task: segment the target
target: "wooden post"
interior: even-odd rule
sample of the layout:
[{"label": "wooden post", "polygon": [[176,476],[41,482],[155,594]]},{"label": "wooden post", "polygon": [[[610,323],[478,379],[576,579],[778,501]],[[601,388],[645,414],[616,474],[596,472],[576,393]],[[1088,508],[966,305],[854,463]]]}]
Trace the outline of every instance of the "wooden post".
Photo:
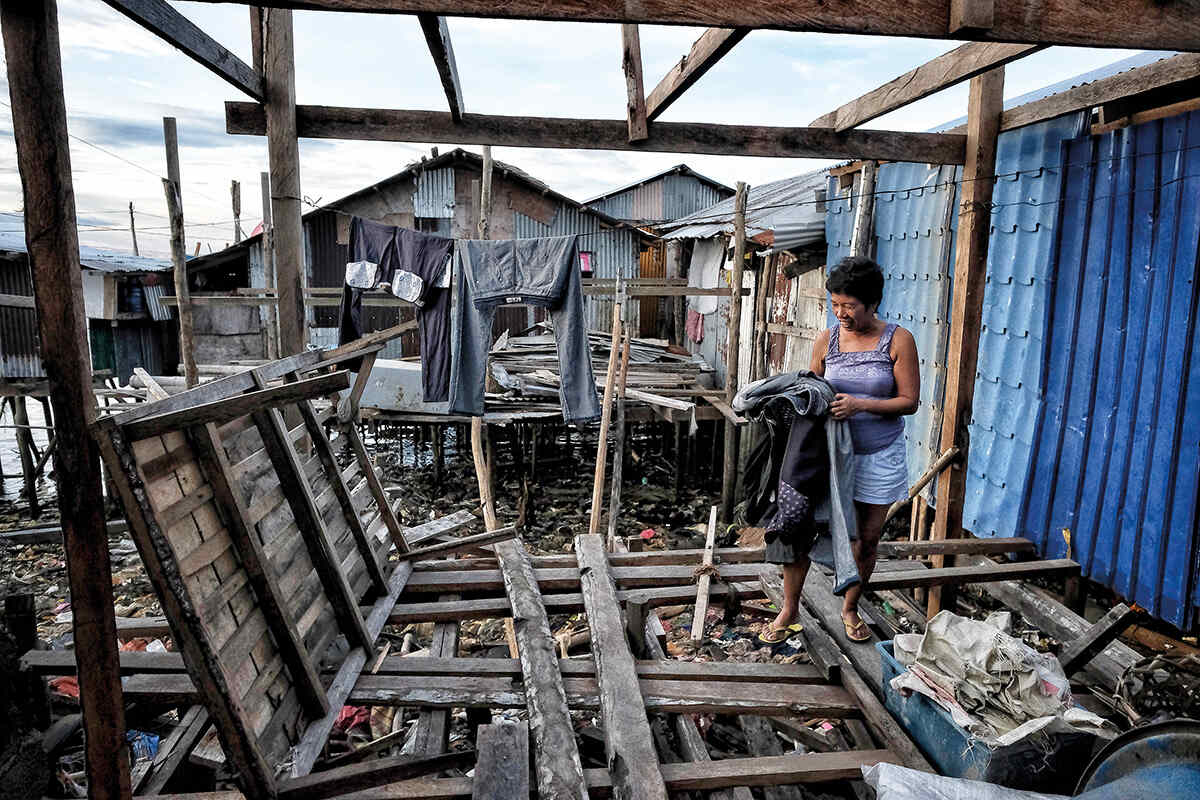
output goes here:
[{"label": "wooden post", "polygon": [[174,284],[178,305],[181,356],[183,361],[186,385],[190,389],[198,384],[198,375],[194,352],[194,332],[192,310],[187,275],[184,225],[181,199],[177,139],[175,118],[165,116],[163,120],[168,169],[168,177],[162,181],[168,209],[171,231],[171,248],[174,276]]},{"label": "wooden post", "polygon": [[9,398],[12,404],[17,446],[21,464],[25,490],[29,506],[31,517],[35,519],[40,516],[40,507],[37,496],[36,485],[36,471],[33,449],[33,439],[27,412],[26,399],[25,395],[16,395]]},{"label": "wooden post", "polygon": [[589,534],[597,534],[599,529],[606,466],[608,433],[611,419],[612,398],[618,369],[622,323],[623,287],[622,278],[618,277],[612,317],[612,329],[609,358],[603,399],[601,420],[599,429],[589,529]]},{"label": "wooden post", "polygon": [[133,203],[130,201],[129,206],[130,228],[133,252],[136,257],[140,255],[137,241]]},{"label": "wooden post", "polygon": [[18,167],[22,183],[28,256],[34,293],[41,356],[49,381],[49,390],[59,442],[55,458],[57,493],[72,604],[80,700],[85,728],[85,755],[89,794],[92,800],[120,800],[131,796],[122,688],[120,683],[110,557],[103,508],[99,451],[87,428],[96,417],[81,270],[59,44],[57,12],[55,0],[1,0],[0,12]]},{"label": "wooden post", "polygon": [[873,161],[865,161],[862,165],[851,242],[851,251],[853,255],[870,257],[873,249],[871,245],[873,226],[873,209],[877,163]]},{"label": "wooden post", "polygon": [[[492,464],[487,457],[485,448],[483,419],[479,417],[471,417],[471,447],[483,511],[486,530],[491,531],[499,527],[496,513],[491,468]],[[477,228],[480,238],[486,239],[488,234],[493,165],[490,146],[484,145],[483,150],[483,158],[479,214]]]},{"label": "wooden post", "polygon": [[[709,594],[711,583],[711,574],[705,571],[699,577],[691,631],[691,638],[697,642],[703,641],[705,625],[709,602]],[[712,568],[715,542],[717,506],[712,506],[706,533],[706,540],[702,564],[702,568]]]},{"label": "wooden post", "polygon": [[[994,181],[996,149],[1003,95],[1004,71],[1001,67],[971,79],[968,107],[966,162],[964,168],[957,239],[946,385],[940,447],[942,453],[957,445],[963,456],[938,477],[936,514],[931,539],[938,540],[960,536],[967,475],[967,426],[971,415],[985,284],[990,222],[990,207]],[[926,612],[931,617],[943,608],[943,587],[930,587]],[[945,565],[945,555],[934,555],[933,564],[936,569]]]},{"label": "wooden post", "polygon": [[[730,281],[731,289],[726,361],[727,370],[726,385],[726,402],[731,403],[738,389],[738,382],[742,297],[741,293],[745,250],[745,216],[747,203],[748,185],[738,181],[734,212],[734,260]],[[738,457],[738,429],[732,422],[724,420],[724,444],[721,510],[721,519],[727,522],[731,520],[735,498]]]},{"label": "wooden post", "polygon": [[492,197],[492,181],[493,163],[490,145],[483,145],[482,150],[483,157],[478,229],[479,239],[489,239],[489,220]]},{"label": "wooden post", "polygon": [[630,142],[640,141],[648,138],[647,110],[643,82],[643,67],[640,46],[639,26],[635,24],[622,24],[623,57],[622,64],[627,86],[627,103],[628,137]]},{"label": "wooden post", "polygon": [[[620,509],[625,439],[626,435],[625,416],[626,410],[625,406],[626,388],[632,333],[628,329],[623,340],[617,389],[617,415],[614,442],[613,467],[606,545],[609,551],[614,551]],[[624,316],[629,317],[628,305]]]},{"label": "wooden post", "polygon": [[[272,219],[270,173],[261,171],[260,176],[263,213],[261,247],[265,287],[271,295],[276,286],[274,252],[274,233]],[[266,311],[265,323],[266,327],[266,353],[269,360],[279,359],[279,338],[277,304],[273,301],[259,308]]]},{"label": "wooden post", "polygon": [[243,235],[240,218],[241,212],[241,207],[240,184],[236,179],[231,182],[231,193],[232,209],[234,220],[234,243],[240,242]]},{"label": "wooden post", "polygon": [[293,355],[305,351],[307,342],[307,325],[303,294],[304,272],[303,232],[301,214],[300,175],[296,120],[292,12],[286,9],[262,9],[265,31],[263,38],[264,64],[265,110],[270,168],[273,234],[273,261],[276,273],[280,356]]}]

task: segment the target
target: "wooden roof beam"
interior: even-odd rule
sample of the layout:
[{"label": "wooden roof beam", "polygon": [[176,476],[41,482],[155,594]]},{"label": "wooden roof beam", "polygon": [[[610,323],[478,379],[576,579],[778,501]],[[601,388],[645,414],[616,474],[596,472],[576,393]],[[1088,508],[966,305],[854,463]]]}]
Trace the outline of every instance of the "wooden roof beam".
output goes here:
[{"label": "wooden roof beam", "polygon": [[446,18],[432,14],[423,13],[417,15],[449,104],[450,114],[455,123],[460,122],[465,111],[462,92]]},{"label": "wooden roof beam", "polygon": [[[966,138],[962,135],[856,130],[839,133],[827,128],[803,128],[656,122],[645,141],[630,143],[626,120],[569,119],[467,114],[456,125],[449,113],[441,112],[314,106],[297,106],[298,137],[309,138],[474,144],[501,146],[688,153],[769,157],[892,160],[944,164],[963,164]],[[263,107],[254,103],[226,102],[227,133],[261,135],[267,131]]]},{"label": "wooden roof beam", "polygon": [[[1069,113],[1096,107],[1112,101],[1154,90],[1200,79],[1200,54],[1182,54],[1094,81],[1051,96],[1002,111],[1000,119],[1000,131],[1022,127]],[[967,130],[965,125],[950,132],[961,132]]]},{"label": "wooden roof beam", "polygon": [[961,46],[918,67],[816,119],[810,124],[814,127],[830,127],[839,132],[850,129],[1001,65],[1034,53],[1045,48],[1039,45],[1019,45],[973,42]]},{"label": "wooden roof beam", "polygon": [[265,98],[262,75],[252,68],[163,0],[104,0],[112,7],[173,46],[241,91],[261,102]]},{"label": "wooden roof beam", "polygon": [[657,0],[635,4],[622,0],[596,0],[587,3],[564,0],[420,0],[271,0],[272,6],[339,11],[433,14],[498,18],[673,25],[734,28],[738,27],[944,39],[961,39],[1032,44],[1200,51],[1200,15],[1197,0],[994,0],[990,28],[951,29],[951,7],[955,0],[907,0],[901,3],[879,3],[872,0],[797,0],[785,4],[774,0],[744,0],[735,4],[722,0]]},{"label": "wooden roof beam", "polygon": [[651,92],[646,101],[647,119],[652,121],[660,115],[728,52],[750,32],[748,28],[725,29],[721,28],[710,28],[694,42],[688,54],[672,67]]},{"label": "wooden roof beam", "polygon": [[622,65],[627,87],[627,104],[628,136],[629,142],[639,142],[648,138],[648,118],[643,79],[643,66],[640,47],[640,36],[637,24],[623,24],[622,29],[623,59]]}]

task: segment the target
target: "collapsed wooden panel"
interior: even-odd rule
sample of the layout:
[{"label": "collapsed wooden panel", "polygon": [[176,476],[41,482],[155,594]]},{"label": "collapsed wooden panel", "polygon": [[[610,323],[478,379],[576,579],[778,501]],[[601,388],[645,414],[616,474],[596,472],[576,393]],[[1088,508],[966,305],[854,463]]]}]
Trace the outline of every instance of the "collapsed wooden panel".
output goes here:
[{"label": "collapsed wooden panel", "polygon": [[[269,365],[250,380],[204,386],[97,424],[97,437],[120,492],[134,537],[189,670],[244,788],[255,796],[272,796],[276,790],[275,774],[313,720],[326,718],[331,710],[320,671],[344,666],[341,648],[330,647],[344,633],[353,649],[372,647],[358,605],[389,591],[380,569],[391,543],[384,525],[374,537],[365,533],[381,512],[365,478],[371,466],[356,459],[346,470],[338,465],[332,446],[308,405],[308,398],[348,383],[344,373],[267,389],[265,381],[280,374]],[[279,407],[302,405],[304,423],[287,432]],[[263,420],[280,422],[279,430],[265,425]],[[247,390],[259,400],[248,404]]]}]

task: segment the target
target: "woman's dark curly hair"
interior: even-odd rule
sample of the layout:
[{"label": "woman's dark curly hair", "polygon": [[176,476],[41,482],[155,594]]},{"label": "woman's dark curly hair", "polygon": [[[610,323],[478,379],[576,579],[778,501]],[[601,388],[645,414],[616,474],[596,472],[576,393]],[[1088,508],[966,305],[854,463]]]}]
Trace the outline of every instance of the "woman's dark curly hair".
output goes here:
[{"label": "woman's dark curly hair", "polygon": [[825,285],[827,292],[853,296],[869,308],[879,303],[882,298],[884,279],[881,267],[873,260],[864,256],[850,256],[842,259],[831,269]]}]

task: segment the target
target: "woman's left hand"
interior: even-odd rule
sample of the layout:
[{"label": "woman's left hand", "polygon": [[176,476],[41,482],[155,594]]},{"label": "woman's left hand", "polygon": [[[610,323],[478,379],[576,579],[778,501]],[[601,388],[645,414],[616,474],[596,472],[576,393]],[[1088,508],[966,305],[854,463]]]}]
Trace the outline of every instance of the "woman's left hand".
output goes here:
[{"label": "woman's left hand", "polygon": [[851,395],[838,393],[835,397],[830,407],[830,411],[833,417],[840,420],[848,418],[862,410],[859,403],[859,399]]}]

